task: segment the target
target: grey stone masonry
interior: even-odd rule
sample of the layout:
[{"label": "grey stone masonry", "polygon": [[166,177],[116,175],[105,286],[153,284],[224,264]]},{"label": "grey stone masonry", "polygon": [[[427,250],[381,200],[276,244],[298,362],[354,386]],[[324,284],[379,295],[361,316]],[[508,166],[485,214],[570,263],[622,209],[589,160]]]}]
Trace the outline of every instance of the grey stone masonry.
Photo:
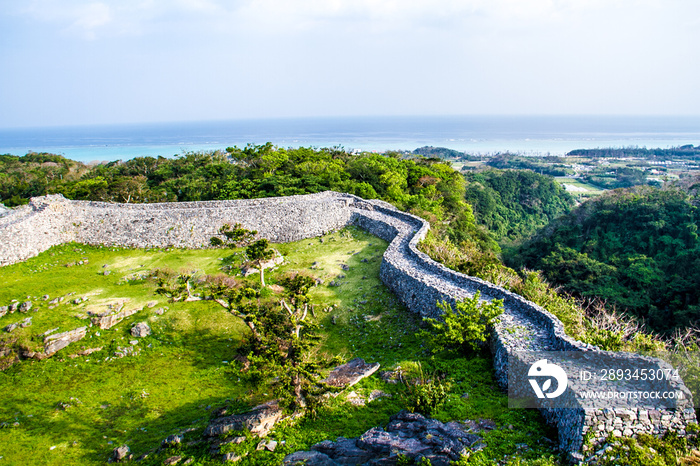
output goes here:
[{"label": "grey stone masonry", "polygon": [[168,247],[197,248],[208,247],[210,238],[216,236],[221,225],[239,223],[273,242],[288,242],[321,235],[350,223],[354,212],[347,207],[351,199],[332,193],[320,193],[304,196],[227,201],[139,204],[123,204],[68,200],[59,195],[32,198],[29,204],[13,211],[10,215],[0,218],[0,265],[7,265],[32,257],[54,245],[72,241],[95,245],[138,247]]},{"label": "grey stone masonry", "polygon": [[[550,351],[599,351],[566,335],[561,321],[541,307],[494,284],[450,270],[418,250],[417,245],[426,235],[430,225],[418,217],[399,211],[387,203],[329,191],[310,195],[246,200],[147,204],[115,204],[68,200],[59,195],[32,198],[28,205],[15,209],[0,219],[0,265],[12,264],[36,255],[54,245],[74,241],[95,245],[142,247],[176,247],[199,248],[208,247],[210,239],[224,223],[239,223],[274,242],[288,242],[322,235],[332,230],[354,224],[391,243],[384,254],[380,270],[381,279],[409,309],[425,317],[439,317],[438,301],[454,302],[479,292],[482,300],[503,299],[505,310],[494,330],[490,345],[493,354],[496,378],[504,389],[508,385],[508,355],[521,350]],[[560,448],[576,457],[580,453],[586,433],[594,444],[602,441],[610,432],[633,435],[642,432],[660,434],[672,429],[684,435],[686,424],[696,421],[692,401],[688,399],[674,410],[634,411],[613,407],[609,409],[565,409],[541,408],[544,418],[558,429]],[[612,353],[612,357],[627,358],[626,353]],[[676,388],[688,392],[682,382],[677,382]]]}]

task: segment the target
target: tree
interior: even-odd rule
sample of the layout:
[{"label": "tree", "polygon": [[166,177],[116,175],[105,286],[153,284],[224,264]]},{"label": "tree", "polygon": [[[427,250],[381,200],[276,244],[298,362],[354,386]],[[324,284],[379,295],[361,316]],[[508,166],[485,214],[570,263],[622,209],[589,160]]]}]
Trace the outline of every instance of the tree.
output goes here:
[{"label": "tree", "polygon": [[307,320],[310,300],[307,294],[314,281],[310,277],[298,274],[281,282],[287,287],[286,294],[292,302],[291,308],[283,298],[278,305],[261,302],[260,292],[247,287],[242,287],[236,279],[223,275],[208,277],[203,281],[208,297],[244,321],[251,331],[252,337],[249,345],[242,349],[249,364],[245,376],[254,383],[272,382],[282,405],[293,411],[304,409],[314,410],[324,393],[337,389],[320,381],[319,373],[321,369],[340,362],[339,357],[326,360],[316,355],[313,349],[319,342],[318,325]]},{"label": "tree", "polygon": [[263,263],[274,256],[274,251],[269,248],[269,241],[265,238],[258,240],[246,247],[246,253],[249,259],[256,265],[259,270],[261,283],[263,287],[265,286],[264,275],[264,270]]},{"label": "tree", "polygon": [[286,293],[295,309],[296,310],[300,308],[303,304],[307,304],[310,300],[308,293],[310,289],[315,283],[314,279],[306,275],[297,273],[296,275],[282,279],[280,283],[282,286],[286,288]]},{"label": "tree", "polygon": [[232,228],[231,224],[226,223],[219,228],[219,233],[225,236],[225,240],[215,237],[210,238],[210,244],[213,246],[227,246],[231,248],[240,247],[249,243],[254,238],[258,231],[244,229],[240,223],[235,223]]}]

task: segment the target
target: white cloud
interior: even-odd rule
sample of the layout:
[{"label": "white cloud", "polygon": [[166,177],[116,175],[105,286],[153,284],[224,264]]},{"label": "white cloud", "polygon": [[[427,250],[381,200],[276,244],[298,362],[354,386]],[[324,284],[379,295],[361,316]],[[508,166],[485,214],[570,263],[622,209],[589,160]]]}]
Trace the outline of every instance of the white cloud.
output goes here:
[{"label": "white cloud", "polygon": [[76,18],[69,28],[70,29],[77,30],[88,39],[94,39],[98,30],[107,25],[112,21],[112,16],[110,7],[103,3],[92,3],[76,8],[74,14]]},{"label": "white cloud", "polygon": [[39,20],[63,25],[63,29],[79,33],[86,37],[131,33],[144,33],[155,28],[187,28],[191,30],[226,32],[230,33],[241,30],[256,34],[283,34],[319,30],[367,32],[389,32],[419,30],[433,30],[437,32],[454,29],[465,33],[464,26],[487,26],[492,29],[523,28],[536,28],[559,22],[578,22],[583,15],[591,18],[622,17],[629,13],[648,12],[651,17],[659,10],[683,12],[687,10],[698,10],[693,1],[681,0],[240,0],[233,1],[210,0],[28,0],[20,10]]}]

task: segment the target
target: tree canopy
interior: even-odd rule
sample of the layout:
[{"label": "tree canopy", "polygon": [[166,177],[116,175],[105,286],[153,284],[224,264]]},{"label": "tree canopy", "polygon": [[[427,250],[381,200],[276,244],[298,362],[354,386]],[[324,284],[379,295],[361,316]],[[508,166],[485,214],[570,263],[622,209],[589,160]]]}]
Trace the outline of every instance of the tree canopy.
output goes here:
[{"label": "tree canopy", "polygon": [[608,306],[614,305],[645,319],[654,329],[668,332],[675,328],[691,326],[700,319],[700,240],[698,236],[698,198],[679,188],[662,189],[646,186],[640,186],[624,190],[615,190],[588,201],[541,231],[536,237],[521,248],[515,263],[543,271],[548,280],[580,296],[600,298],[607,301]]},{"label": "tree canopy", "polygon": [[570,211],[574,203],[573,199],[552,177],[538,174],[528,170],[488,170],[483,172],[466,174],[466,201],[471,204],[478,222],[484,225],[497,240],[507,239],[516,240],[529,237],[556,218]]}]

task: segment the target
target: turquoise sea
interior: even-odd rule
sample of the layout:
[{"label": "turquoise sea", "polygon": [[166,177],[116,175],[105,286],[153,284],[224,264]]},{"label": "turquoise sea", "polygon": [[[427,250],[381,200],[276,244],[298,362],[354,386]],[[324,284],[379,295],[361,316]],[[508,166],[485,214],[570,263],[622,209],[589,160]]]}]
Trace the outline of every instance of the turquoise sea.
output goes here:
[{"label": "turquoise sea", "polygon": [[82,162],[124,160],[140,156],[172,156],[189,151],[207,150],[269,142],[282,147],[312,146],[317,147],[341,146],[349,150],[383,151],[388,150],[409,150],[428,145],[444,147],[476,154],[485,154],[509,151],[530,155],[563,154],[573,149],[604,147],[671,147],[689,144],[700,145],[700,116],[669,117],[617,116],[415,116],[411,117],[354,117],[263,119],[172,123],[0,129],[0,154],[23,155],[30,151],[58,153]]}]

